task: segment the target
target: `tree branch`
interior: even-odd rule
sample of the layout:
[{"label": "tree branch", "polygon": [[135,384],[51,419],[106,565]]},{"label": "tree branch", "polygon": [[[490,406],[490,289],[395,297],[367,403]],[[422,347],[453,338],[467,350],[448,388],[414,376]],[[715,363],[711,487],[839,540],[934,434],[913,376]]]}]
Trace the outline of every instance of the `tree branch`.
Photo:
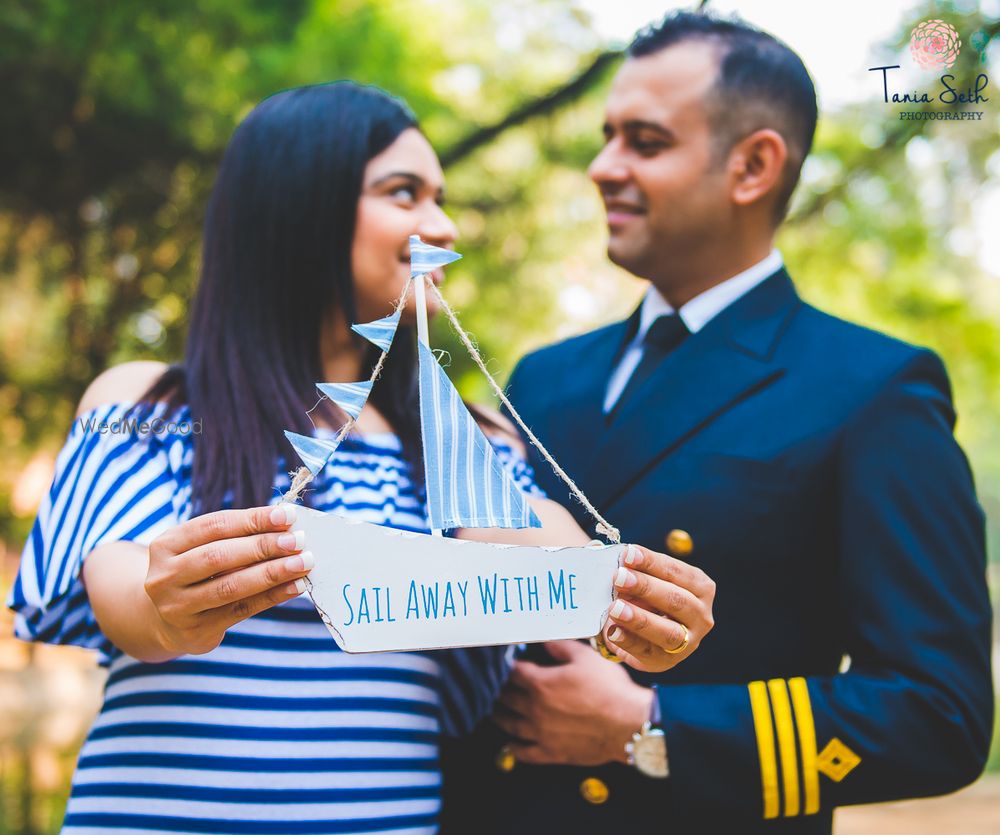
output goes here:
[{"label": "tree branch", "polygon": [[495,124],[479,128],[440,154],[441,165],[446,168],[460,161],[491,141],[507,130],[538,116],[546,115],[577,99],[593,86],[601,77],[608,66],[622,54],[618,51],[608,51],[598,54],[589,67],[566,84],[539,98],[522,105]]}]

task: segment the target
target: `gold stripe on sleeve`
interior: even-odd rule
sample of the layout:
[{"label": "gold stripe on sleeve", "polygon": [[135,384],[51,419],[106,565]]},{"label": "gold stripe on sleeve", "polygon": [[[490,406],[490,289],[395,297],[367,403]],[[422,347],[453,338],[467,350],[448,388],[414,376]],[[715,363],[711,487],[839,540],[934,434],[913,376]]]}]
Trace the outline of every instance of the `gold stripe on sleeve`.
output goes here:
[{"label": "gold stripe on sleeve", "polygon": [[779,809],[777,766],[774,735],[766,684],[762,681],[750,682],[748,686],[759,756],[763,802],[763,818],[768,819],[777,817]]},{"label": "gold stripe on sleeve", "polygon": [[800,809],[799,782],[794,727],[788,690],[784,679],[772,679],[767,682],[776,726],[784,793],[784,815],[787,817],[798,816]]},{"label": "gold stripe on sleeve", "polygon": [[808,687],[804,678],[797,677],[788,680],[798,733],[803,772],[804,814],[808,815],[817,813],[820,807],[819,776],[817,766],[817,753],[815,728]]}]

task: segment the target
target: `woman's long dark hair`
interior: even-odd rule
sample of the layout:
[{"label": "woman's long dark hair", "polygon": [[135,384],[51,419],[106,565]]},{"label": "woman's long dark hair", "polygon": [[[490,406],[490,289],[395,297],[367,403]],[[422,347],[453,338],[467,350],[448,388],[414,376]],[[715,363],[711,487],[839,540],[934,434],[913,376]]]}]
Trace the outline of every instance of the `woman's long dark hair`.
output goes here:
[{"label": "woman's long dark hair", "polygon": [[[225,152],[206,213],[202,271],[192,310],[184,366],[171,366],[142,399],[189,405],[193,417],[202,419],[202,433],[196,440],[192,485],[192,515],[220,508],[229,493],[232,508],[268,504],[279,455],[292,470],[299,461],[282,434],[283,428],[309,435],[312,427],[306,413],[318,400],[314,384],[324,378],[319,335],[332,310],[339,307],[348,323],[356,321],[350,254],[365,165],[418,122],[404,104],[379,90],[345,81],[286,90],[261,102],[237,128]],[[371,399],[397,432],[412,463],[420,459],[414,340],[401,329]],[[326,400],[320,413],[334,426],[345,418]],[[372,368],[379,350],[370,345],[364,374]]]}]

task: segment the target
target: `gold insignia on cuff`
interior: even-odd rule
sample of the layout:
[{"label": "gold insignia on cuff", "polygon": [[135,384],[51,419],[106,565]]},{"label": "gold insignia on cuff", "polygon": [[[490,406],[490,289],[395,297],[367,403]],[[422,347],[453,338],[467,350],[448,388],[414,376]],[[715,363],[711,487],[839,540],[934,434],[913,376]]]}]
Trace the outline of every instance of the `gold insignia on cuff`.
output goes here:
[{"label": "gold insignia on cuff", "polygon": [[763,817],[768,820],[779,816],[779,805],[778,769],[773,725],[767,687],[764,681],[749,682],[748,687],[759,758],[762,791]]},{"label": "gold insignia on cuff", "polygon": [[845,777],[861,762],[861,758],[842,742],[838,738],[834,737],[817,756],[816,765],[819,771],[834,781],[839,783]]}]

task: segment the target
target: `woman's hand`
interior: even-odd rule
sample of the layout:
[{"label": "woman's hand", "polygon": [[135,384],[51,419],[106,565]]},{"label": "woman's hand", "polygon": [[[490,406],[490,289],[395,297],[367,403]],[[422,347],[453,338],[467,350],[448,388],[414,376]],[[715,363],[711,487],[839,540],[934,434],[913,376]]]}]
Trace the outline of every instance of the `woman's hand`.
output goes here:
[{"label": "woman's hand", "polygon": [[637,670],[648,672],[660,672],[670,669],[691,654],[714,625],[712,610],[716,588],[714,582],[700,569],[675,558],[635,545],[629,545],[626,550],[623,567],[618,568],[614,582],[619,597],[611,607],[609,620],[602,634],[606,645],[618,658]]},{"label": "woman's hand", "polygon": [[257,613],[301,594],[306,589],[303,578],[315,563],[312,553],[303,550],[304,533],[287,531],[295,519],[295,506],[285,505],[213,512],[187,521],[156,538],[149,546],[149,566],[143,587],[156,612],[158,642],[169,655],[206,653],[219,646],[228,627]]}]

